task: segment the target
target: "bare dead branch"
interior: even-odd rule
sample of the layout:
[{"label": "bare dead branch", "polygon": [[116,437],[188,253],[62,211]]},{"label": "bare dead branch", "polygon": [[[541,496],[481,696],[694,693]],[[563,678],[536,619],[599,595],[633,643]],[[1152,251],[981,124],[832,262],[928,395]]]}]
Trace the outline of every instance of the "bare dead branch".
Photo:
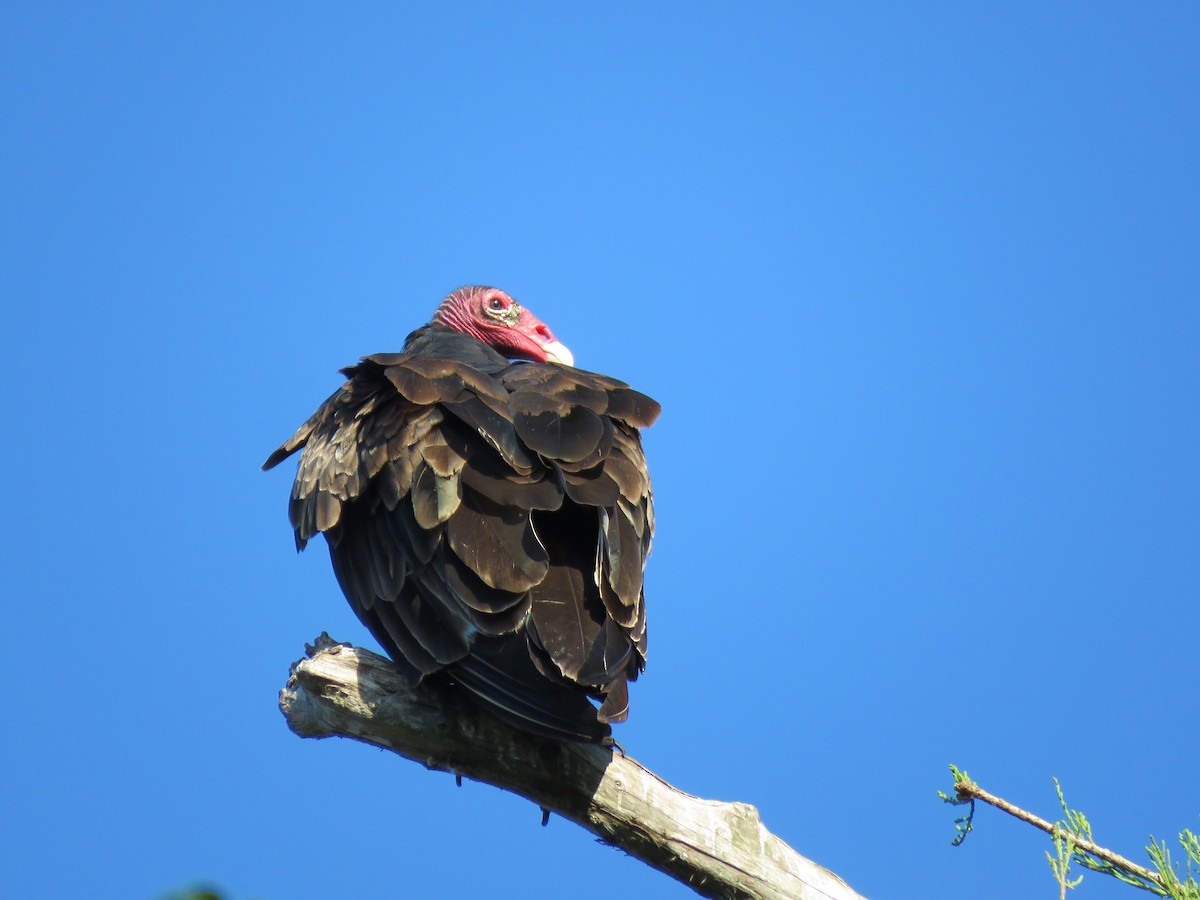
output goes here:
[{"label": "bare dead branch", "polygon": [[280,706],[292,730],[302,737],[345,736],[385,748],[434,769],[485,782],[517,794],[576,823],[602,839],[709,897],[775,900],[863,900],[837,876],[800,855],[764,827],[754,806],[700,799],[681,792],[628,757],[599,746],[567,743],[527,734],[496,719],[441,686],[425,684],[413,689],[385,658],[347,645],[335,645],[327,639],[296,665],[280,696]]}]

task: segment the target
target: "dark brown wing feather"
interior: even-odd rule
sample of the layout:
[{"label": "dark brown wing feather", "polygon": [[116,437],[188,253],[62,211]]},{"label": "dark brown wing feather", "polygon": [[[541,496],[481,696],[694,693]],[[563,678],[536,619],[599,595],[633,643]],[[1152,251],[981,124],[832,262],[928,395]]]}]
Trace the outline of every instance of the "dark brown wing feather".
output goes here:
[{"label": "dark brown wing feather", "polygon": [[[578,740],[605,741],[611,723],[627,716],[627,686],[643,669],[647,651],[642,575],[653,531],[652,495],[638,430],[651,424],[660,411],[656,402],[613,379],[569,367],[510,362],[472,338],[433,325],[411,335],[404,353],[375,355],[344,371],[348,379],[263,466],[268,469],[303,448],[288,511],[300,549],[317,533],[325,533],[338,580],[354,611],[412,680],[443,671],[508,720],[532,731]],[[587,698],[603,701],[598,711]]]}]

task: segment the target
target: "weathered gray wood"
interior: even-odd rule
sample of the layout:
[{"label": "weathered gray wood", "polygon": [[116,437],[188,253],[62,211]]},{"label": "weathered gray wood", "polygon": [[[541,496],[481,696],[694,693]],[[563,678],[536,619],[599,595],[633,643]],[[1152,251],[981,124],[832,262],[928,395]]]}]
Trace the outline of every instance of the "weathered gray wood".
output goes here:
[{"label": "weathered gray wood", "polygon": [[410,687],[385,658],[347,645],[336,645],[324,635],[306,658],[295,664],[279,703],[291,729],[302,737],[346,736],[391,750],[427,766],[498,786],[563,816],[708,897],[786,900],[863,900],[839,877],[800,855],[766,829],[753,805],[699,799],[676,789],[629,757],[598,746],[560,742],[524,733],[461,701],[454,692],[437,686]]}]

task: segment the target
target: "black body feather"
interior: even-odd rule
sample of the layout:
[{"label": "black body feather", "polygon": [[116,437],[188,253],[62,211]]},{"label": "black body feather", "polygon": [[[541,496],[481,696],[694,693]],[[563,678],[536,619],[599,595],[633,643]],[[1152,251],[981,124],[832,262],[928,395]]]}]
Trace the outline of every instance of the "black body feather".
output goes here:
[{"label": "black body feather", "polygon": [[354,611],[412,681],[440,672],[484,702],[493,712],[528,730],[574,740],[609,742],[609,723],[626,718],[629,681],[637,678],[647,658],[642,575],[653,531],[652,495],[638,431],[658,416],[658,404],[619,381],[573,368],[511,361],[474,338],[434,324],[411,334],[402,353],[374,355],[343,371],[348,380],[263,465],[268,469],[303,448],[289,508],[298,548],[324,532],[338,580]]}]

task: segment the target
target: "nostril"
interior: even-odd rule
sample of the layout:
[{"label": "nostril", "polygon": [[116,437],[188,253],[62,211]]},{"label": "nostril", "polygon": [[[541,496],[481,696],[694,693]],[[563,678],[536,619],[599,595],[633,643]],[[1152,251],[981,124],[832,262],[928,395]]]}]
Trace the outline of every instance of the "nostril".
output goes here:
[{"label": "nostril", "polygon": [[553,336],[549,328],[543,324],[539,324],[535,330],[542,337],[548,340],[553,340]]}]

